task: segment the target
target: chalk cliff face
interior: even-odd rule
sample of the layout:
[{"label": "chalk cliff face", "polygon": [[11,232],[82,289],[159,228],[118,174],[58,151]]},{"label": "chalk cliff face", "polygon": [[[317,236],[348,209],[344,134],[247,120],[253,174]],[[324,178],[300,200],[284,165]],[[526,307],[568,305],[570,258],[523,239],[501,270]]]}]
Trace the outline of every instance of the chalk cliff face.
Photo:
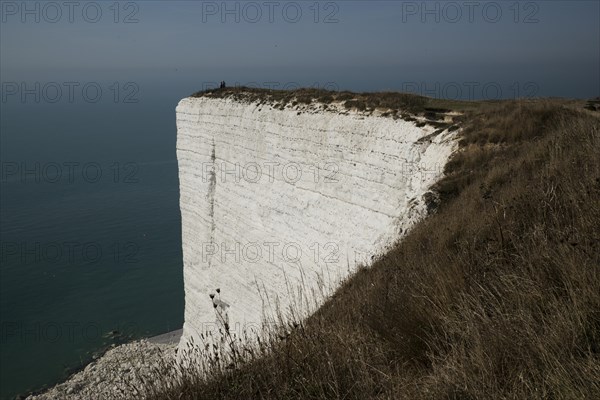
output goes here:
[{"label": "chalk cliff face", "polygon": [[301,317],[314,310],[315,304],[309,300],[329,294],[360,264],[368,264],[403,235],[412,225],[428,213],[424,197],[429,187],[441,176],[444,165],[454,148],[453,134],[427,126],[419,128],[412,122],[380,116],[368,116],[353,112],[324,110],[319,105],[300,110],[290,107],[283,110],[264,104],[206,97],[182,99],[177,108],[177,153],[179,168],[185,291],[185,319],[182,343],[205,332],[227,324],[234,333],[257,330],[264,316],[273,316],[276,311],[287,316],[292,308]]}]

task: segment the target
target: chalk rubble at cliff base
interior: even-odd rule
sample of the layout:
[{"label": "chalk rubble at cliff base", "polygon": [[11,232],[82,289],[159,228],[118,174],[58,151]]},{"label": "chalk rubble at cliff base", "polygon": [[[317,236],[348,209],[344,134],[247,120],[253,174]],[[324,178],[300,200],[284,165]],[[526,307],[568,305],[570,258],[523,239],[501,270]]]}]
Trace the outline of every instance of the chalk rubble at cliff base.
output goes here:
[{"label": "chalk rubble at cliff base", "polygon": [[155,379],[156,372],[161,366],[174,361],[176,344],[152,343],[146,340],[141,340],[118,346],[111,349],[102,356],[88,365],[82,370],[73,375],[66,381],[55,386],[40,394],[28,396],[26,400],[102,400],[114,398],[136,398],[138,388],[143,387],[145,381]]}]

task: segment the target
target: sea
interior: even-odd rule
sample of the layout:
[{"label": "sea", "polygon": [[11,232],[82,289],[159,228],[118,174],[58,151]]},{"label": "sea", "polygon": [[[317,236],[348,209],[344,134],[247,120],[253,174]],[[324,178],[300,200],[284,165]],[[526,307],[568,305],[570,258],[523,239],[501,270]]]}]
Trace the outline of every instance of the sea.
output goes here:
[{"label": "sea", "polygon": [[40,80],[14,80],[15,86],[3,85],[0,125],[1,186],[0,197],[0,399],[9,399],[56,384],[87,364],[111,345],[168,332],[182,327],[184,302],[176,140],[175,108],[179,100],[194,91],[194,82],[180,82],[180,86],[161,84],[158,78],[146,81],[126,79]]}]

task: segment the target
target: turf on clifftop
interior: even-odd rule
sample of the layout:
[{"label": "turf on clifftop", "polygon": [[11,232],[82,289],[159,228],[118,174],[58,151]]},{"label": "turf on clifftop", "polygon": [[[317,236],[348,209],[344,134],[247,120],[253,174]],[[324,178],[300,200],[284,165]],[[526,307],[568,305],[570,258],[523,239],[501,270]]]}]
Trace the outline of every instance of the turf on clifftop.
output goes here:
[{"label": "turf on clifftop", "polygon": [[313,89],[305,88],[294,90],[279,90],[243,87],[231,87],[219,89],[210,89],[194,93],[191,97],[232,98],[239,101],[258,102],[276,105],[279,107],[303,105],[317,103],[328,105],[334,102],[342,102],[347,109],[356,109],[360,111],[372,111],[376,109],[390,111],[390,115],[404,113],[415,113],[429,111],[447,111],[448,109],[461,110],[473,108],[476,103],[464,101],[435,99],[409,93],[392,92],[364,93],[356,93],[348,91],[331,91],[320,89]]},{"label": "turf on clifftop", "polygon": [[272,337],[258,353],[241,352],[235,366],[209,369],[208,378],[191,374],[170,383],[170,390],[159,389],[160,381],[146,388],[154,399],[279,398],[427,399],[540,398],[600,399],[600,119],[598,112],[585,109],[585,102],[537,100],[473,104],[461,121],[460,150],[446,167],[446,176],[437,186],[441,200],[436,213],[421,223],[399,244],[371,268],[364,269],[351,279],[309,320],[289,328],[291,333]]}]

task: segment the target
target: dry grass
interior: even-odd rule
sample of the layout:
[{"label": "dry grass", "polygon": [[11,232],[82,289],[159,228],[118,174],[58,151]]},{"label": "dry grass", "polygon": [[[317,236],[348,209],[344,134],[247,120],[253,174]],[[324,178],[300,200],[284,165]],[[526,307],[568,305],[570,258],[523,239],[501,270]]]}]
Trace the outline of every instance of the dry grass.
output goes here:
[{"label": "dry grass", "polygon": [[204,368],[205,377],[192,371],[170,383],[169,388],[152,390],[152,399],[206,399],[295,398],[326,399],[600,399],[600,122],[591,112],[568,109],[553,101],[491,103],[464,116],[461,149],[447,168],[447,177],[436,186],[443,200],[436,213],[421,223],[400,243],[370,269],[363,269],[343,285],[309,320],[289,329],[289,334],[271,335],[253,354],[238,358],[229,368]]}]

